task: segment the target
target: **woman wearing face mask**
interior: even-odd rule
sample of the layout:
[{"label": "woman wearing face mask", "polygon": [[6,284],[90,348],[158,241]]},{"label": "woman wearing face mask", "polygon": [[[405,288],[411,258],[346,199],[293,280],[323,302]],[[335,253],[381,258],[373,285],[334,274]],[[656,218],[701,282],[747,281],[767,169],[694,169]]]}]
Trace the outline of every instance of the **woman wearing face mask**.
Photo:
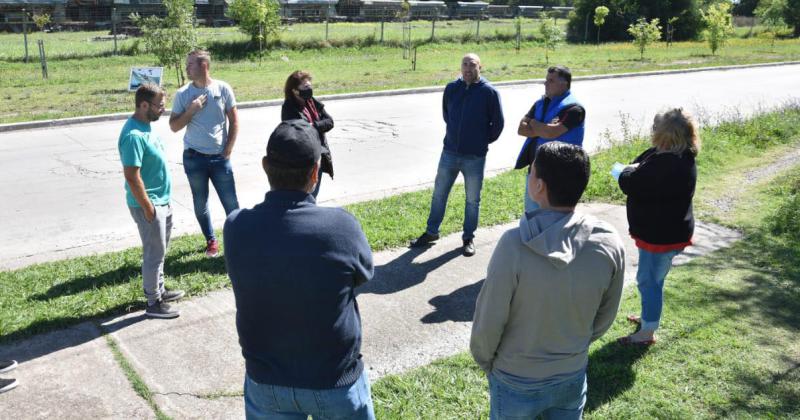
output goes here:
[{"label": "woman wearing face mask", "polygon": [[333,118],[324,110],[324,105],[313,97],[312,78],[309,72],[298,70],[290,74],[285,83],[285,100],[282,106],[282,120],[304,119],[317,129],[321,141],[322,151],[318,182],[312,194],[316,198],[319,192],[323,173],[327,173],[333,180],[333,169],[331,155],[325,134],[334,127]]}]

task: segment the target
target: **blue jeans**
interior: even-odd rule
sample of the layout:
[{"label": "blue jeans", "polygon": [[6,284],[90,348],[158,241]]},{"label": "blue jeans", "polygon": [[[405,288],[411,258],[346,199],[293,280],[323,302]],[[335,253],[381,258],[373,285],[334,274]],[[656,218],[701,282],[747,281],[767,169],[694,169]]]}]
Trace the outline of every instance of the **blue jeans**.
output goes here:
[{"label": "blue jeans", "polygon": [[642,307],[641,316],[642,322],[641,329],[645,331],[654,331],[658,329],[662,311],[663,303],[663,289],[665,279],[671,267],[672,259],[681,252],[677,250],[661,253],[653,253],[640,248],[639,251],[639,263],[637,273],[637,286],[640,294]]},{"label": "blue jeans", "polygon": [[533,200],[529,194],[530,168],[525,179],[524,205],[524,209],[525,213],[528,213],[539,208],[540,208],[539,204]]},{"label": "blue jeans", "polygon": [[347,387],[319,390],[286,387],[257,383],[245,374],[244,393],[246,420],[276,419],[283,420],[307,420],[309,415],[315,420],[335,419],[374,420],[373,404],[370,393],[370,387],[366,371],[363,371],[361,376],[355,383]]},{"label": "blue jeans", "polygon": [[227,215],[239,207],[232,168],[229,159],[225,159],[220,155],[208,155],[185,149],[183,155],[184,169],[188,179],[193,198],[194,212],[206,240],[215,239],[215,236],[208,207],[209,185],[209,179],[214,187]]},{"label": "blue jeans", "polygon": [[443,151],[441,155],[435,181],[430,212],[427,224],[427,233],[437,235],[445,213],[448,196],[460,171],[464,177],[466,198],[462,240],[468,240],[474,239],[474,233],[478,226],[481,190],[484,173],[485,157],[469,155],[464,155]]},{"label": "blue jeans", "polygon": [[540,415],[545,419],[581,419],[586,400],[587,386],[585,372],[577,378],[564,382],[543,387],[539,386],[528,389],[513,387],[500,380],[492,373],[488,374],[490,397],[490,420],[519,419],[533,419]]}]

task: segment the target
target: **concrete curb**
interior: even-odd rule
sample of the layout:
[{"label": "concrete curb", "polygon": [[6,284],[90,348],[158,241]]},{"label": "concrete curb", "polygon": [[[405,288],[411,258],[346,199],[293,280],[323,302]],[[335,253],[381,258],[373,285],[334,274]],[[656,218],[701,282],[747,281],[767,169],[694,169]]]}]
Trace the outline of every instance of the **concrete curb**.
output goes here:
[{"label": "concrete curb", "polygon": [[[584,81],[636,77],[643,77],[659,75],[693,73],[711,71],[722,71],[753,68],[772,67],[791,65],[800,65],[800,61],[791,61],[789,62],[780,62],[708,67],[687,69],[662,70],[641,72],[582,76],[575,77],[572,81]],[[131,112],[119,113],[26,122],[18,123],[0,124],[0,133],[14,131],[41,128],[51,128],[79,124],[120,120],[128,118]],[[317,99],[326,100],[335,100],[404,95],[438,92],[442,90],[442,86],[425,87],[365,92],[325,95],[321,95]],[[239,109],[244,109],[271,106],[277,106],[283,104],[283,99],[266,100],[245,102],[237,104]],[[525,79],[508,81],[492,82],[492,85],[500,87],[543,83],[544,79]],[[170,113],[168,109],[163,115],[168,117]]]}]

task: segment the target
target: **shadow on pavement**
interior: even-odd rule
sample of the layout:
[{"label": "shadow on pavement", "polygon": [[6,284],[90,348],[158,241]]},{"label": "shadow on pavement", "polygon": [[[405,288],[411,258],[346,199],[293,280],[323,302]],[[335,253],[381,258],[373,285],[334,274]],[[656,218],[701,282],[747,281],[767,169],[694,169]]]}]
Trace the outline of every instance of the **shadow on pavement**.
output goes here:
[{"label": "shadow on pavement", "polygon": [[410,248],[400,256],[386,264],[376,267],[374,280],[367,283],[357,290],[358,294],[372,293],[377,294],[390,294],[407,289],[423,282],[429,273],[462,254],[461,247],[454,249],[422,263],[414,263],[413,260],[428,249],[424,248]]},{"label": "shadow on pavement", "polygon": [[[130,309],[130,305],[121,304],[89,318],[77,316],[73,317],[64,317],[34,322],[26,328],[2,337],[2,344],[0,344],[0,359],[13,359],[19,362],[25,362],[72,347],[82,345],[103,335],[99,327],[92,322],[86,321],[99,320],[123,313]],[[107,329],[114,331],[145,319],[143,315],[125,319],[117,325],[108,325]]]},{"label": "shadow on pavement", "polygon": [[426,323],[439,323],[447,321],[462,322],[472,322],[475,308],[475,303],[484,281],[483,279],[472,284],[462,287],[454,291],[447,295],[439,295],[429,300],[429,303],[435,307],[435,310],[421,318],[421,322]]}]

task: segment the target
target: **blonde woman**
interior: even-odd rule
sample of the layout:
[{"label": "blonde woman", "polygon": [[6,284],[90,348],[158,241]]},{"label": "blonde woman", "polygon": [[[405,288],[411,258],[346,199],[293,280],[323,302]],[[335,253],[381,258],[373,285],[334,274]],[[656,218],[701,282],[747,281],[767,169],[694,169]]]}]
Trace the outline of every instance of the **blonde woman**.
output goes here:
[{"label": "blonde woman", "polygon": [[630,315],[628,320],[639,325],[639,331],[619,339],[620,343],[630,345],[650,345],[656,342],[655,333],[659,326],[663,304],[663,288],[665,279],[671,267],[672,259],[691,243],[694,227],[692,201],[695,190],[697,172],[695,160],[700,148],[696,125],[690,115],[681,108],[674,108],[655,116],[652,132],[652,146],[621,171],[618,182],[621,189],[627,196],[627,215],[630,233],[639,251],[639,262],[637,280],[642,307],[640,316]]}]

